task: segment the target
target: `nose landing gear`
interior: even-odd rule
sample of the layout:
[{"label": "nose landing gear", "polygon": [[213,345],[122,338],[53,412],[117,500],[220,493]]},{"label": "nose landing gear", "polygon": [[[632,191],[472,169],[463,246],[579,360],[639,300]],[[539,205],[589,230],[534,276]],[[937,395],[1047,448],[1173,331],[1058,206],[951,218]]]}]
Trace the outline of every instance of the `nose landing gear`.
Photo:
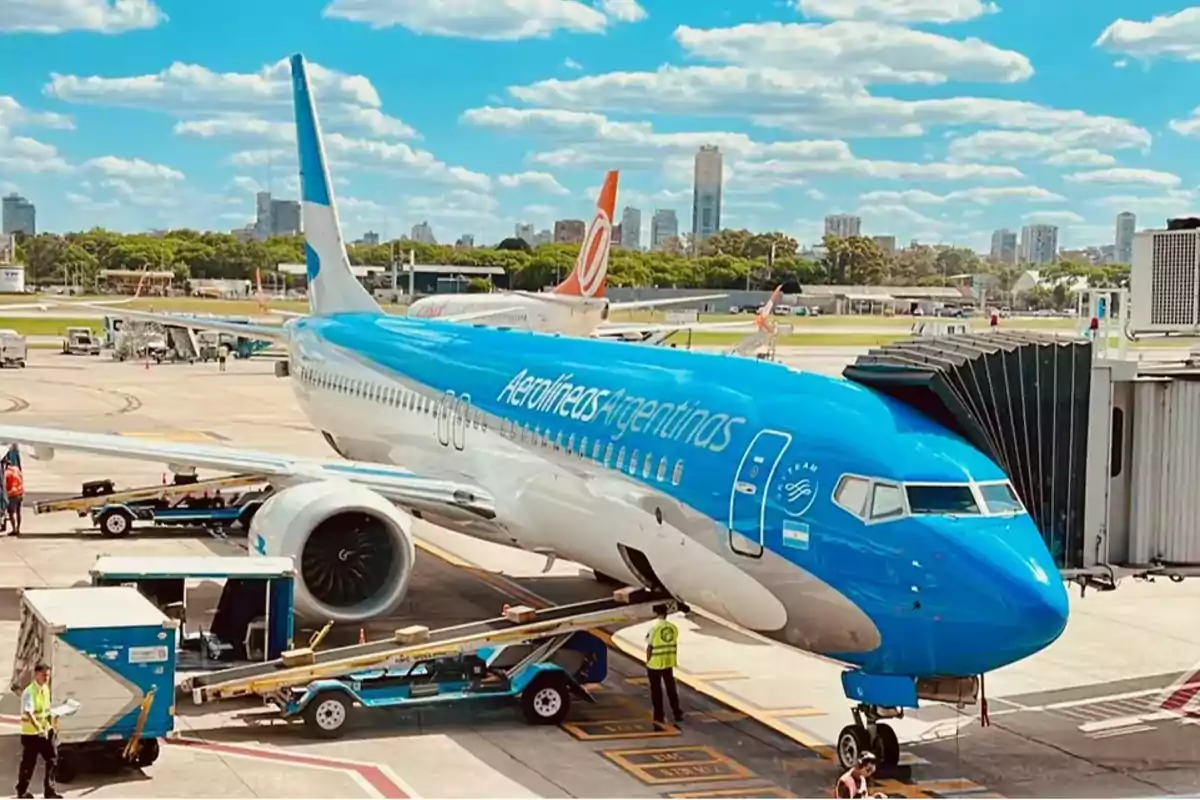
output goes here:
[{"label": "nose landing gear", "polygon": [[891,726],[880,720],[887,719],[898,719],[903,717],[903,709],[861,704],[852,709],[855,723],[845,727],[839,734],[836,747],[838,760],[843,769],[849,769],[854,766],[862,752],[868,750],[874,753],[881,768],[891,769],[899,765],[900,748],[897,736]]}]

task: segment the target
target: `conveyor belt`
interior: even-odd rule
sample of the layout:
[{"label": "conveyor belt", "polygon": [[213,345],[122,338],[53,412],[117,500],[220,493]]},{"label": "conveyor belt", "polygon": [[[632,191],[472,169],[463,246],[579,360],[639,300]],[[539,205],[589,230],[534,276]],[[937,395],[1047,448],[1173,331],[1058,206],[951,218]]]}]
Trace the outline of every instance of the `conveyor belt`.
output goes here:
[{"label": "conveyor belt", "polygon": [[382,667],[385,663],[470,652],[484,646],[538,639],[578,630],[623,622],[637,616],[649,616],[652,604],[670,601],[670,596],[637,589],[624,597],[620,592],[608,598],[536,610],[530,622],[516,623],[503,616],[429,631],[428,638],[418,644],[402,645],[392,639],[314,652],[314,663],[302,666],[288,666],[282,658],[256,664],[246,665],[192,677],[181,686],[181,691],[191,693],[196,702],[265,693],[308,683],[313,680]]},{"label": "conveyor belt", "polygon": [[903,401],[962,436],[997,462],[1008,474],[1061,569],[1082,566],[1085,464],[1093,345],[1090,340],[1020,332],[991,332],[909,340],[875,349],[844,370],[843,376]]}]

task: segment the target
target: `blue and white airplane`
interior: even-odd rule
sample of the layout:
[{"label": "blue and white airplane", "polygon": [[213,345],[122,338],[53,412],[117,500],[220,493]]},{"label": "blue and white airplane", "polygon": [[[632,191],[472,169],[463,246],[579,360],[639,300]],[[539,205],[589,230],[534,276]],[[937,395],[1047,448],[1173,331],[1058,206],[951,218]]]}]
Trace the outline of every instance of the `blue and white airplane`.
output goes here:
[{"label": "blue and white airplane", "polygon": [[[256,554],[292,556],[298,564],[297,611],[312,618],[357,621],[389,612],[403,599],[414,559],[413,518],[421,518],[468,535],[578,562],[620,580],[657,587],[753,631],[847,664],[843,685],[857,707],[837,746],[843,762],[872,746],[886,764],[900,757],[894,732],[880,721],[923,698],[975,700],[981,675],[1041,651],[1061,634],[1068,618],[1068,598],[1049,552],[1002,470],[980,451],[909,406],[847,380],[796,371],[778,363],[384,314],[354,277],[348,264],[303,58],[292,58],[311,312],[274,331],[289,347],[288,374],[305,414],[343,460],[329,460],[30,427],[0,426],[0,440],[24,443],[40,458],[60,449],[161,462],[185,468],[264,473],[280,488],[254,518],[250,535]],[[230,324],[231,331],[262,336],[258,326]]]}]

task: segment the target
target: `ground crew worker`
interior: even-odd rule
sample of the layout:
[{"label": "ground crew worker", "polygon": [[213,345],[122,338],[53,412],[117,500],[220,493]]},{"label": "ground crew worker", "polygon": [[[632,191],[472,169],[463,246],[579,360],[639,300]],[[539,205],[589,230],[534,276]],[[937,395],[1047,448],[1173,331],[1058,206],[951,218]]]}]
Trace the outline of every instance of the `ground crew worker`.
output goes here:
[{"label": "ground crew worker", "polygon": [[22,522],[21,507],[24,494],[23,476],[20,467],[10,463],[4,467],[4,491],[6,496],[7,510],[8,517],[13,527],[12,535],[19,536]]},{"label": "ground crew worker", "polygon": [[874,754],[868,751],[863,751],[852,768],[840,777],[835,787],[835,797],[851,799],[866,798],[887,798],[886,794],[880,793],[870,794],[868,787],[869,778],[876,772],[876,758]]},{"label": "ground crew worker", "polygon": [[22,756],[20,761],[16,791],[18,797],[29,798],[34,797],[28,790],[35,770],[38,757],[42,757],[44,769],[43,789],[45,798],[60,798],[54,783],[54,776],[57,760],[57,741],[51,718],[50,668],[46,663],[40,662],[35,665],[33,679],[23,692],[21,708],[21,734]]},{"label": "ground crew worker", "polygon": [[674,721],[678,724],[684,716],[680,706],[673,670],[677,665],[678,628],[667,619],[668,607],[665,603],[654,606],[657,619],[646,635],[646,661],[653,711],[653,719],[656,724],[664,724],[663,693],[664,686],[671,707]]},{"label": "ground crew worker", "polygon": [[218,348],[218,357],[219,371],[223,372],[226,371],[226,362],[229,351],[228,345],[221,343]]}]

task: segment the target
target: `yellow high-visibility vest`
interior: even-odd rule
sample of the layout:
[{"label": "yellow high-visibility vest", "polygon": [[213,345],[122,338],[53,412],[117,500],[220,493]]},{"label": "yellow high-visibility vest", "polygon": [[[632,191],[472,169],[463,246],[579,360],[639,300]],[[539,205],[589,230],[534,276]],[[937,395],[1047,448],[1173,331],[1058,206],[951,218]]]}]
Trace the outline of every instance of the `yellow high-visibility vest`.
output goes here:
[{"label": "yellow high-visibility vest", "polygon": [[34,681],[27,687],[26,691],[31,691],[33,697],[34,717],[38,725],[26,719],[22,712],[21,735],[37,735],[49,727],[49,721],[51,705],[50,687],[48,683],[40,686]]},{"label": "yellow high-visibility vest", "polygon": [[650,669],[663,669],[676,668],[677,662],[678,628],[668,620],[658,620],[651,631],[650,640],[650,655],[646,665]]}]

